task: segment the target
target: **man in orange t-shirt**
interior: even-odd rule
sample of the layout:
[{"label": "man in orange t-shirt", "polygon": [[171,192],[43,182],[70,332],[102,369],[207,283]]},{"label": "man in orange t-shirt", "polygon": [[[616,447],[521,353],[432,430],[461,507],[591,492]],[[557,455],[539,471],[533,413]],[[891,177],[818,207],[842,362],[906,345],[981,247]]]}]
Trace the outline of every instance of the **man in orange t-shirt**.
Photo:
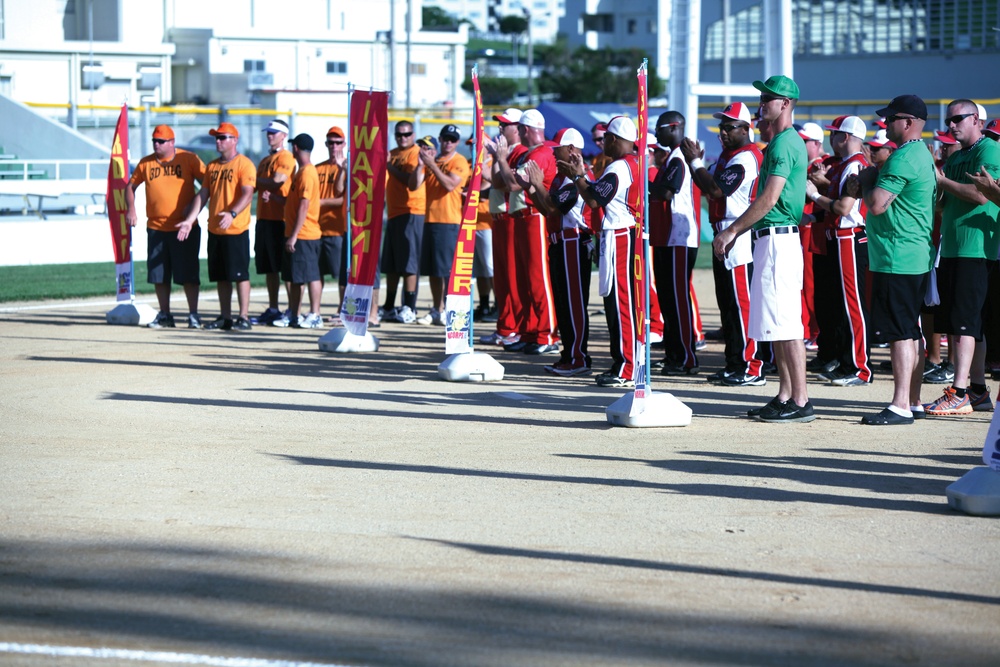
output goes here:
[{"label": "man in orange t-shirt", "polygon": [[153,153],[140,160],[125,191],[125,198],[127,206],[126,219],[133,228],[137,223],[135,192],[139,185],[145,183],[147,226],[147,280],[154,285],[160,311],[149,328],[173,328],[175,324],[170,311],[171,280],[183,285],[189,308],[188,328],[202,328],[198,309],[200,278],[200,266],[198,258],[200,245],[200,228],[195,223],[185,241],[178,240],[178,225],[184,218],[184,205],[193,198],[195,181],[201,184],[205,175],[205,165],[197,155],[183,150],[176,150],[173,129],[166,125],[158,125],[152,133]]},{"label": "man in orange t-shirt", "polygon": [[329,155],[328,159],[316,165],[320,183],[320,214],[321,244],[319,261],[321,280],[328,274],[338,281],[341,303],[347,282],[346,261],[347,246],[344,242],[347,229],[346,204],[346,169],[345,135],[341,128],[334,126],[328,130],[325,143]]},{"label": "man in orange t-shirt", "polygon": [[[284,207],[285,244],[281,278],[289,285],[289,312],[272,322],[276,326],[287,318],[287,325],[297,328],[321,328],[320,304],[322,288],[319,260],[321,242],[320,215],[320,183],[316,168],[311,162],[311,153],[315,143],[309,135],[299,134],[290,142],[293,156],[298,166]],[[310,312],[300,320],[299,313],[304,285],[309,291]]]},{"label": "man in orange t-shirt", "polygon": [[[184,219],[178,226],[178,240],[183,241],[189,236],[201,209],[209,203],[208,232],[208,264],[209,280],[216,282],[220,303],[220,316],[203,328],[211,330],[248,330],[252,328],[248,314],[250,290],[249,273],[250,250],[249,243],[250,206],[256,181],[256,169],[251,161],[237,150],[239,132],[231,123],[221,123],[218,128],[208,131],[215,139],[220,157],[207,166],[204,186],[193,198]],[[234,320],[231,315],[233,283],[236,284],[240,315]]]},{"label": "man in orange t-shirt", "polygon": [[[456,151],[461,134],[455,125],[450,124],[443,127],[437,140],[429,136],[418,140],[420,161],[413,176],[418,185],[425,182],[427,205],[421,251],[420,274],[428,276],[433,302],[431,311],[416,321],[421,324],[445,325],[444,312],[445,283],[451,271],[458,234],[463,217],[463,189],[470,176],[470,167],[468,161]],[[440,154],[435,153],[439,144]]]},{"label": "man in orange t-shirt", "polygon": [[[387,164],[386,200],[387,208],[387,220],[381,258],[381,269],[386,275],[386,295],[383,307],[385,320],[412,324],[416,319],[416,304],[422,240],[426,210],[426,194],[423,182],[416,183],[413,177],[419,163],[420,148],[415,145],[414,126],[410,121],[399,121],[395,127],[395,140],[398,147],[391,150]],[[400,276],[404,279],[402,304],[397,309],[395,302]]]},{"label": "man in orange t-shirt", "polygon": [[255,321],[260,324],[271,324],[281,316],[279,305],[280,278],[279,273],[282,267],[285,241],[284,208],[296,166],[293,156],[284,146],[290,129],[282,119],[274,119],[265,128],[270,153],[258,164],[256,187],[258,192],[255,243],[255,267],[258,275],[265,275],[268,295],[268,307]]}]

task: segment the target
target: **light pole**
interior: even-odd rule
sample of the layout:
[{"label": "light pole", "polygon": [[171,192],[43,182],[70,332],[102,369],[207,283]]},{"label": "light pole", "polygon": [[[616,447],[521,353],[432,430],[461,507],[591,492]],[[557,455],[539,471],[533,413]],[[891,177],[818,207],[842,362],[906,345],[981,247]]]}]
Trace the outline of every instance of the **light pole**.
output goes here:
[{"label": "light pole", "polygon": [[528,72],[527,76],[528,90],[528,107],[534,107],[534,103],[533,63],[533,45],[531,31],[531,13],[529,8],[522,6],[522,10],[526,19],[526,27],[528,51],[527,52],[527,64]]}]

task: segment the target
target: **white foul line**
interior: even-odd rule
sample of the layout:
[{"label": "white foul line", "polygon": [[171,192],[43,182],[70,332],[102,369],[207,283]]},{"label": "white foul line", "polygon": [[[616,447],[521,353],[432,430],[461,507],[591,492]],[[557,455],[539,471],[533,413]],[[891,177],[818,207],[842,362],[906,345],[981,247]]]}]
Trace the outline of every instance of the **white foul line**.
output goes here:
[{"label": "white foul line", "polygon": [[29,655],[40,655],[52,657],[78,657],[117,660],[124,660],[195,665],[209,665],[223,667],[348,667],[350,666],[331,663],[321,663],[236,657],[213,656],[183,653],[118,649],[10,643],[0,642],[0,653],[11,653]]}]

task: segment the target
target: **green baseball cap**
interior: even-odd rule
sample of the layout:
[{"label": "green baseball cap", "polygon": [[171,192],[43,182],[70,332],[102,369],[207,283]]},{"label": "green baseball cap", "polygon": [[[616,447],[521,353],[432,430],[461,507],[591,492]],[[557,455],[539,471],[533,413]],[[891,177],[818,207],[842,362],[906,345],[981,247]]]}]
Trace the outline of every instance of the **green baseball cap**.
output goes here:
[{"label": "green baseball cap", "polygon": [[800,94],[799,88],[795,82],[790,78],[783,75],[770,76],[766,81],[757,80],[753,82],[753,86],[763,93],[776,97],[780,97],[797,100]]}]

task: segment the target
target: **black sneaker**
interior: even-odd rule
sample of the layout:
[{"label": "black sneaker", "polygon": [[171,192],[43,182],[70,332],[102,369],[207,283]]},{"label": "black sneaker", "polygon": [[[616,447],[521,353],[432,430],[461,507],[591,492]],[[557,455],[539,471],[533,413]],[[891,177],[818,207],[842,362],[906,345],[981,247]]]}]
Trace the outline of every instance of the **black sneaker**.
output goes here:
[{"label": "black sneaker", "polygon": [[706,381],[710,383],[717,384],[722,384],[724,380],[728,377],[740,374],[736,372],[732,372],[722,369],[710,375],[706,376]]},{"label": "black sneaker", "polygon": [[204,326],[204,330],[223,330],[227,331],[233,329],[233,320],[229,318],[224,318],[220,316],[212,322]]},{"label": "black sneaker", "polygon": [[235,321],[231,326],[232,330],[237,330],[244,331],[252,329],[252,325],[248,319],[243,317],[238,317]]},{"label": "black sneaker", "polygon": [[762,362],[761,375],[773,375],[777,374],[777,366],[770,362]]},{"label": "black sneaker", "polygon": [[753,408],[747,411],[747,416],[753,418],[759,417],[763,412],[772,412],[776,414],[784,405],[785,401],[780,401],[776,395],[767,405],[757,408]]},{"label": "black sneaker", "polygon": [[694,367],[688,368],[681,365],[665,364],[660,371],[661,375],[668,376],[696,375],[700,372],[700,368],[696,366]]},{"label": "black sneaker", "polygon": [[833,371],[839,367],[839,361],[835,359],[827,361],[817,357],[806,364],[806,371],[813,373],[828,373]]},{"label": "black sneaker", "polygon": [[498,310],[496,306],[492,306],[482,314],[481,321],[485,323],[496,323],[498,320]]},{"label": "black sneaker", "polygon": [[774,413],[763,411],[756,419],[769,423],[800,423],[811,422],[816,418],[811,402],[807,401],[804,406],[799,406],[791,399],[783,404],[782,408]]},{"label": "black sneaker", "polygon": [[756,376],[743,373],[736,373],[728,376],[722,379],[721,383],[726,386],[736,387],[757,386],[762,386],[766,384],[766,379],[762,376]]},{"label": "black sneaker", "polygon": [[519,340],[515,342],[510,344],[506,344],[503,346],[505,351],[512,352],[520,352],[524,351],[528,344],[526,341]]},{"label": "black sneaker", "polygon": [[887,407],[879,413],[872,415],[866,415],[861,418],[861,423],[865,425],[879,426],[890,425],[906,425],[913,424],[914,420],[914,416],[908,417],[902,416],[894,412]]},{"label": "black sneaker", "polygon": [[163,328],[175,328],[175,323],[171,314],[167,314],[159,311],[155,319],[147,325],[147,327],[156,329]]},{"label": "black sneaker", "polygon": [[944,363],[939,366],[928,362],[933,368],[928,369],[925,365],[925,370],[923,376],[923,383],[932,384],[948,384],[954,381],[954,370],[949,371]]}]

